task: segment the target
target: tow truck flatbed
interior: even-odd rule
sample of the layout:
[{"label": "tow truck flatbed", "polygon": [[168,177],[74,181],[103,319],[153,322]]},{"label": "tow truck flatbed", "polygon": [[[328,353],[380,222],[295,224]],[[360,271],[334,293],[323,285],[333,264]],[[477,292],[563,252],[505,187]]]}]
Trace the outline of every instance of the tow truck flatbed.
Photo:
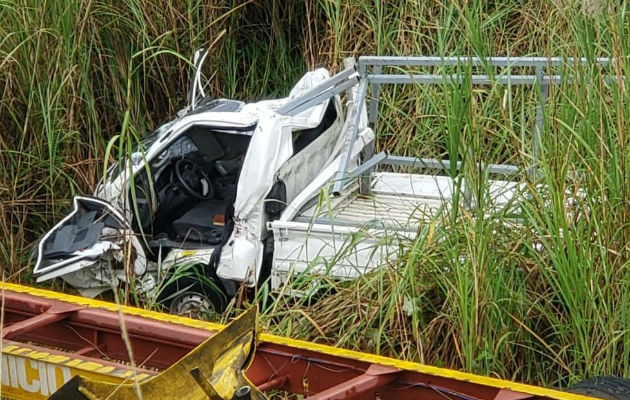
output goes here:
[{"label": "tow truck flatbed", "polygon": [[[4,283],[1,288],[4,317],[2,329],[2,396],[16,399],[75,398],[106,398],[117,399],[136,398],[136,387],[147,398],[183,399],[236,398],[236,393],[225,390],[233,381],[252,385],[250,398],[270,398],[298,394],[309,399],[493,399],[497,400],[540,399],[593,400],[590,397],[405,361],[266,334],[258,334],[255,322],[255,313],[250,311],[227,326],[19,285]],[[252,358],[239,365],[240,369],[221,361],[236,354],[250,354]],[[213,376],[225,369],[234,370],[236,375],[223,374],[224,379],[219,385]],[[194,378],[194,371],[209,367],[211,373],[197,375],[209,377],[206,381]],[[126,346],[121,326],[125,327],[133,358]],[[216,341],[221,336],[223,346],[217,347]],[[219,393],[233,393],[227,397]],[[253,346],[247,345],[251,337]]]}]

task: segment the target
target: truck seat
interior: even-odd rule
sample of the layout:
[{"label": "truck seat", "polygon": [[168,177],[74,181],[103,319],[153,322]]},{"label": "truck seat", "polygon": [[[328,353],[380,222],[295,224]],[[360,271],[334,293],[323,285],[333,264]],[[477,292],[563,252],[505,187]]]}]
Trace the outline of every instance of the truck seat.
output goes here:
[{"label": "truck seat", "polygon": [[224,230],[226,205],[224,201],[212,200],[207,200],[198,203],[180,217],[172,222],[172,226],[179,240],[195,241],[199,241],[210,244],[219,244]]}]

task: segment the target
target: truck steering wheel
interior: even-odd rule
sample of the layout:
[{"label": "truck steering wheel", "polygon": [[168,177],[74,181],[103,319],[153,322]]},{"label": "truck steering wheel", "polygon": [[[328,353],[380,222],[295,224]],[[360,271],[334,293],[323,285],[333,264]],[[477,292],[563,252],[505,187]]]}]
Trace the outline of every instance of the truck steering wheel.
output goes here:
[{"label": "truck steering wheel", "polygon": [[211,181],[201,167],[196,163],[188,159],[183,158],[176,161],[174,171],[180,187],[184,193],[194,198],[201,200],[208,200],[214,197],[214,189]]}]

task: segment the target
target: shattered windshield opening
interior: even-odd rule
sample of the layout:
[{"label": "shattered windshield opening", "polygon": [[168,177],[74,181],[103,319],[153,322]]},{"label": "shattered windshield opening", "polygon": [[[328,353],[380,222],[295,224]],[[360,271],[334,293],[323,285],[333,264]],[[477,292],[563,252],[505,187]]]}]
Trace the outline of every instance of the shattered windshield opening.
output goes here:
[{"label": "shattered windshield opening", "polygon": [[146,135],[138,141],[134,141],[130,155],[126,154],[122,156],[122,159],[114,162],[107,170],[107,179],[111,181],[117,179],[119,175],[123,172],[123,168],[126,164],[125,160],[130,158],[133,166],[140,164],[145,157],[148,150],[155,142],[163,136],[176,121],[172,121],[162,125],[157,129]]}]

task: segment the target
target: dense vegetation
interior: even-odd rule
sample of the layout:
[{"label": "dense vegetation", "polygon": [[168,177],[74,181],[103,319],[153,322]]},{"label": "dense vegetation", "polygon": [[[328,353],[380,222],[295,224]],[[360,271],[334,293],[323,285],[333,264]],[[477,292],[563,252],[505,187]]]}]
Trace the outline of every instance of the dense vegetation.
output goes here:
[{"label": "dense vegetation", "polygon": [[[205,68],[211,95],[250,99],[283,94],[306,69],[321,64],[338,69],[344,56],[363,54],[485,55],[610,56],[617,61],[608,72],[617,79],[606,83],[598,66],[568,64],[563,71],[575,77],[552,89],[546,106],[539,179],[523,179],[532,189],[542,182],[549,188],[545,195],[533,195],[522,211],[522,228],[507,228],[502,222],[503,215],[486,214],[483,204],[485,175],[473,168],[464,169],[463,176],[477,186],[480,208],[442,216],[421,230],[417,239],[397,262],[350,285],[338,286],[336,293],[312,305],[292,304],[281,298],[263,305],[265,327],[272,332],[413,360],[529,382],[560,386],[597,374],[630,375],[630,75],[629,22],[626,2],[553,0],[485,1],[339,1],[329,0],[277,1],[22,0],[0,2],[0,259],[4,280],[31,282],[29,254],[35,239],[66,211],[73,193],[90,191],[102,172],[105,157],[170,117],[184,105],[189,71],[187,60],[198,46],[213,49]],[[464,84],[456,87],[384,90],[378,146],[399,154],[449,157],[470,156],[473,161],[509,162],[524,165],[532,161],[530,134],[534,125],[536,92],[497,86],[479,88]]]}]

